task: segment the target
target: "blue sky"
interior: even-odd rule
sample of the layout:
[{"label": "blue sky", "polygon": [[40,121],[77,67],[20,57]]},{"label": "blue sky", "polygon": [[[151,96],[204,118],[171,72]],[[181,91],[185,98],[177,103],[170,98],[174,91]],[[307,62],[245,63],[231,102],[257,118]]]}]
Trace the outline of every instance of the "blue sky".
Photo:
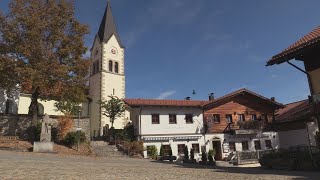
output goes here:
[{"label": "blue sky", "polygon": [[[247,88],[266,97],[275,97],[279,102],[286,103],[307,98],[309,91],[306,76],[301,72],[286,64],[265,67],[265,63],[274,55],[286,48],[305,34],[320,25],[320,1],[314,0],[303,1],[299,0],[277,0],[261,1],[251,0],[239,1],[197,0],[111,0],[113,12],[121,39],[126,48],[125,53],[126,69],[126,96],[130,98],[153,98],[182,99],[188,95],[193,99],[201,99],[206,100],[209,93],[214,92],[216,97],[224,95],[240,88]],[[86,37],[86,45],[90,48],[104,12],[106,0],[76,0],[76,15],[81,22],[89,25],[91,33]],[[1,0],[0,9],[6,11],[8,0]],[[194,88],[197,95],[191,95]],[[297,65],[302,66],[300,62],[294,61]]]}]

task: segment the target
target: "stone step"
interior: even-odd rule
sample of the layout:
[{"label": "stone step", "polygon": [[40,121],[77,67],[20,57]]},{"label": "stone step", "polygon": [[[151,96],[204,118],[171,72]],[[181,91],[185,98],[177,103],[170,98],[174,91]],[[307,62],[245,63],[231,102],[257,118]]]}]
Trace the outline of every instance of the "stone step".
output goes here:
[{"label": "stone step", "polygon": [[115,145],[108,145],[108,143],[103,141],[92,141],[91,144],[91,146],[93,150],[98,157],[112,157],[117,158],[121,157],[125,157],[127,156],[122,153],[124,152],[119,151]]}]

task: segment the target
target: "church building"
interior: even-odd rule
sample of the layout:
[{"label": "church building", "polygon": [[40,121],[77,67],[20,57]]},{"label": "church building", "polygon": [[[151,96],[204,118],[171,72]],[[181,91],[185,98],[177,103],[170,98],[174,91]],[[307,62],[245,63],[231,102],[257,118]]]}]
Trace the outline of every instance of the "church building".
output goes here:
[{"label": "church building", "polygon": [[[99,29],[95,37],[91,50],[91,57],[92,63],[89,70],[89,97],[90,101],[81,103],[79,106],[81,111],[74,116],[76,117],[80,116],[85,117],[90,117],[90,121],[91,137],[101,136],[104,135],[111,126],[110,119],[100,113],[101,109],[99,101],[108,99],[110,95],[115,96],[121,99],[125,99],[125,88],[124,53],[124,47],[120,39],[112,13],[110,1],[108,1]],[[31,95],[18,91],[12,96],[8,96],[5,91],[0,90],[0,114],[13,114],[11,115],[19,114],[21,115],[28,114],[29,108],[31,101]],[[43,115],[46,114],[56,116],[64,115],[63,113],[56,110],[55,103],[57,102],[53,100],[49,100],[43,101],[40,96],[38,103],[39,115]],[[122,129],[127,123],[130,118],[124,115],[130,113],[124,113],[123,117],[117,118],[114,122],[114,129]]]},{"label": "church building", "polygon": [[[90,108],[91,128],[91,135],[94,136],[104,135],[111,124],[109,118],[108,118],[100,113],[101,109],[100,105],[97,102],[100,100],[108,100],[110,95],[115,96],[122,99],[125,98],[125,75],[124,52],[125,50],[123,45],[121,42],[112,13],[111,6],[110,2],[108,1],[98,32],[95,37],[91,50],[91,54],[92,64],[90,68],[90,77],[89,81],[90,85],[90,97],[92,101]],[[129,118],[124,117],[119,118],[114,121],[114,127],[117,129],[123,128],[126,124],[126,122]]]}]

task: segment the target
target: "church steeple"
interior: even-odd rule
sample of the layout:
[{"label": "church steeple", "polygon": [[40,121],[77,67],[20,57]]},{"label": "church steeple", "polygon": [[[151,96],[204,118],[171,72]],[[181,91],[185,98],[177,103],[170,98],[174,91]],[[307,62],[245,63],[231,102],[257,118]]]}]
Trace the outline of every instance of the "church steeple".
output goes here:
[{"label": "church steeple", "polygon": [[101,22],[98,33],[98,36],[101,42],[107,42],[113,34],[114,34],[121,48],[123,48],[124,47],[121,42],[120,37],[117,31],[116,26],[112,13],[110,1],[108,0],[107,3],[106,9],[105,10],[104,15]]}]

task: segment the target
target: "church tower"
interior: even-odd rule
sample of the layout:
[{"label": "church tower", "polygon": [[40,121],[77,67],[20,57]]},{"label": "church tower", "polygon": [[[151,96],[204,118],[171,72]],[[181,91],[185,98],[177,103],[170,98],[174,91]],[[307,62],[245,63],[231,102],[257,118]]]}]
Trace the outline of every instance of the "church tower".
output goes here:
[{"label": "church tower", "polygon": [[[125,98],[125,88],[124,55],[124,47],[121,42],[120,37],[117,31],[115,22],[112,13],[110,2],[108,1],[97,35],[95,37],[93,45],[91,49],[91,58],[93,61],[90,68],[90,77],[89,81],[90,85],[90,97],[92,100],[90,107],[91,136],[96,136],[103,135],[107,127],[111,127],[110,119],[100,113],[101,109],[100,104],[98,104],[98,100],[108,100],[108,96],[112,95],[116,96],[120,98]],[[119,129],[123,128],[125,124],[125,117],[117,118],[114,122],[114,128]]]}]

